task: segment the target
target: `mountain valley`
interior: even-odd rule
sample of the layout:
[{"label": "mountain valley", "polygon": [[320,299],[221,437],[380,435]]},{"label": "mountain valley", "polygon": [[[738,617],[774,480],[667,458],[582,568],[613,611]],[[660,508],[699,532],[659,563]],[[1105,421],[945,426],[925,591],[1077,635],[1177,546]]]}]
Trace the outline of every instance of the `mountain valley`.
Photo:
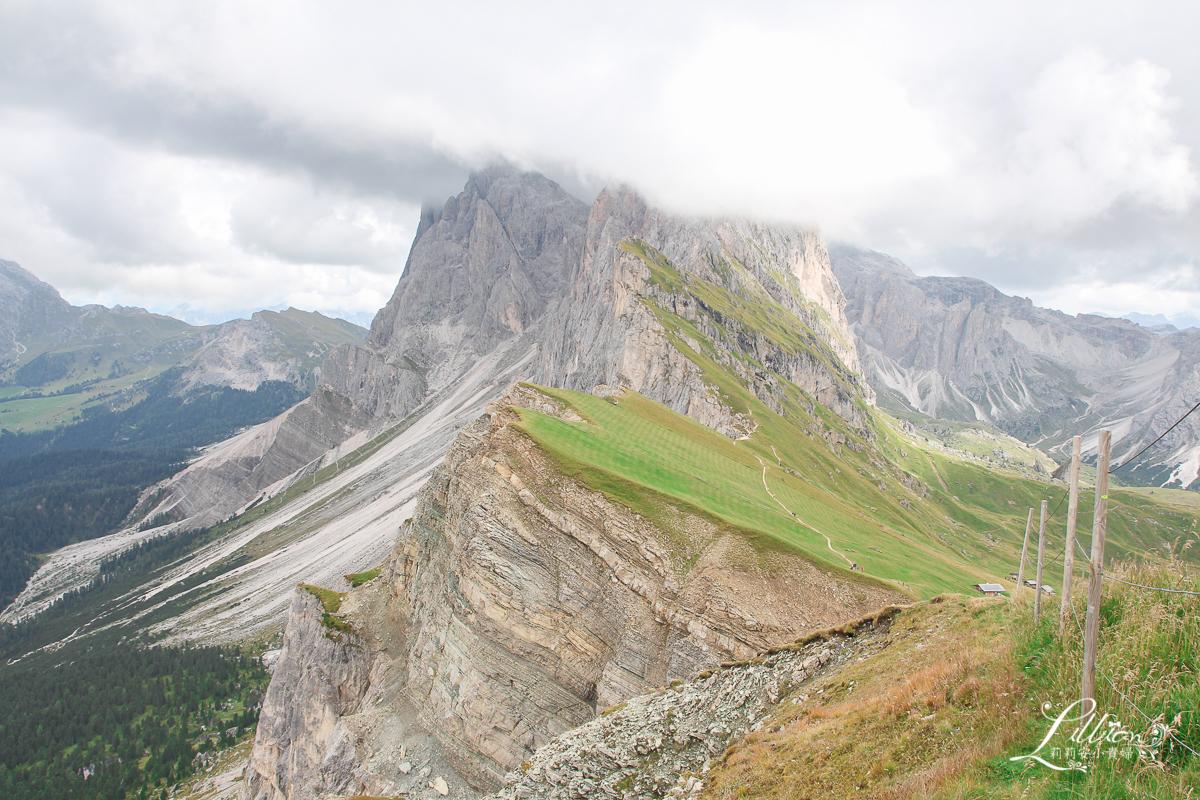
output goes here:
[{"label": "mountain valley", "polygon": [[[671,215],[622,185],[604,190],[590,207],[538,174],[493,166],[439,208],[426,208],[396,291],[364,337],[343,322],[292,310],[200,329],[135,310],[70,310],[4,261],[18,315],[9,370],[14,404],[82,385],[78,409],[110,401],[109,415],[126,412],[148,384],[128,383],[118,360],[167,377],[175,397],[290,390],[281,412],[204,447],[144,490],[119,530],[51,552],[0,621],[21,624],[2,642],[9,669],[35,669],[105,642],[244,647],[272,665],[243,778],[203,790],[253,800],[352,797],[684,796],[713,791],[707,770],[738,763],[724,748],[748,747],[794,689],[818,679],[832,686],[919,620],[997,621],[996,602],[956,599],[939,611],[936,600],[1005,579],[1019,561],[1028,510],[1065,492],[1053,473],[1070,436],[1109,427],[1128,456],[1186,412],[1200,385],[1195,332],[1161,336],[1123,320],[1065,316],[967,279],[919,278],[885,255],[827,245],[814,228]],[[1111,561],[1194,564],[1200,556],[1177,541],[1197,530],[1197,508],[1114,484],[1107,550]],[[1124,480],[1195,489],[1200,419],[1179,426]],[[57,319],[102,320],[131,355],[96,362],[72,341],[51,349],[37,325]],[[696,708],[736,694],[746,719],[700,716],[651,735],[596,731],[643,725],[673,692]],[[593,741],[575,756],[591,766],[565,777],[560,757],[580,735],[624,742],[609,757]],[[22,436],[35,436],[62,418],[28,406]],[[1052,520],[1047,553],[1062,551],[1061,515]],[[674,736],[677,767],[654,766]],[[768,663],[779,674],[736,675]]]},{"label": "mountain valley", "polygon": [[900,262],[885,255],[844,246],[832,248],[832,267],[848,299],[847,307],[870,383],[889,412],[948,420],[986,423],[1042,449],[1062,461],[1072,435],[1084,435],[1084,452],[1094,458],[1098,429],[1109,428],[1114,434],[1114,464],[1166,434],[1150,459],[1140,461],[1126,477],[1138,483],[1200,489],[1200,420],[1193,416],[1173,431],[1166,430],[1200,398],[1200,331],[1191,328],[1164,336],[1127,320],[1080,314],[1075,317],[1033,306],[1029,299],[1005,296],[984,282],[971,278],[918,277]]}]

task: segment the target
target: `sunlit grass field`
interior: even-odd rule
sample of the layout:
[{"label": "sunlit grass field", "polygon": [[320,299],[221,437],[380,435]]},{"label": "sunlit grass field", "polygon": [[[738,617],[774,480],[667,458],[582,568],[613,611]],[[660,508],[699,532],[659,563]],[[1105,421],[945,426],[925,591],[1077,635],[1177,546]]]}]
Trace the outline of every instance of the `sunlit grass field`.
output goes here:
[{"label": "sunlit grass field", "polygon": [[[576,410],[585,421],[569,422],[523,408],[519,425],[568,473],[646,516],[655,517],[658,504],[680,505],[744,533],[759,548],[783,548],[803,553],[823,569],[892,582],[917,597],[930,597],[944,591],[970,591],[973,583],[1002,580],[1016,569],[1027,509],[1062,494],[1063,488],[919,450],[885,430],[878,451],[835,450],[758,403],[749,406],[760,426],[752,437],[735,441],[630,390],[611,400],[587,394],[538,387],[539,391]],[[1191,526],[1194,516],[1132,493],[1115,492],[1109,530],[1110,553],[1118,557],[1160,547],[1169,525]],[[1063,504],[1049,539],[1045,583],[1057,586],[1061,581],[1061,559],[1052,560],[1062,541]],[[907,474],[927,486],[927,498],[907,488],[896,476]],[[1081,540],[1086,546],[1091,501],[1081,503]],[[1026,572],[1034,575],[1037,515]],[[891,456],[904,469],[884,469],[879,458]],[[864,572],[848,571],[853,560]]]}]

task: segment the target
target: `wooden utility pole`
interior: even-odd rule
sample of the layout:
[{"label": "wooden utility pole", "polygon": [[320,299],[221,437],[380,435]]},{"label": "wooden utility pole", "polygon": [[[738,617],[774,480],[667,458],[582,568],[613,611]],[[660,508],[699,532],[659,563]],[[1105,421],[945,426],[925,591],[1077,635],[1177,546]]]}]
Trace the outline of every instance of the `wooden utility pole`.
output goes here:
[{"label": "wooden utility pole", "polygon": [[1034,617],[1035,625],[1040,619],[1040,609],[1042,593],[1043,567],[1045,550],[1046,528],[1048,508],[1048,500],[1042,500],[1041,505],[1038,550],[1036,576]]},{"label": "wooden utility pole", "polygon": [[1111,443],[1111,431],[1101,430],[1099,437],[1099,454],[1095,492],[1095,503],[1085,631],[1084,654],[1084,664],[1082,680],[1082,697],[1085,706],[1082,710],[1087,713],[1086,699],[1095,700],[1095,678],[1098,642],[1099,608],[1101,601],[1108,494],[1109,470]]},{"label": "wooden utility pole", "polygon": [[1078,513],[1079,473],[1081,450],[1081,436],[1074,436],[1073,441],[1071,466],[1069,473],[1069,493],[1067,523],[1064,556],[1064,573],[1060,614],[1060,636],[1065,634],[1067,621],[1070,610],[1070,596],[1072,587],[1076,525]]},{"label": "wooden utility pole", "polygon": [[1021,553],[1021,557],[1017,580],[1018,588],[1017,596],[1024,585],[1024,572],[1027,546],[1031,529],[1033,510],[1031,507],[1028,514],[1026,530]]}]

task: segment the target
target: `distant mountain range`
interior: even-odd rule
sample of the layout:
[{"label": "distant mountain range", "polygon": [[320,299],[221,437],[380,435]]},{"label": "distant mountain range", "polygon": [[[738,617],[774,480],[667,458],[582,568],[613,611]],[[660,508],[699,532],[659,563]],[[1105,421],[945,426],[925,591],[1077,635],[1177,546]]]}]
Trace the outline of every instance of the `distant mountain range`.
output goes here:
[{"label": "distant mountain range", "polygon": [[[1177,316],[1173,322],[1164,314],[1160,313],[1151,315],[1137,312],[1130,312],[1118,317],[1137,324],[1161,335],[1168,335],[1180,330],[1191,330],[1200,328],[1200,318],[1187,315]],[[1114,318],[1110,315],[1100,312],[1090,312],[1087,316],[1096,316],[1106,318]]]},{"label": "distant mountain range", "polygon": [[[832,266],[847,300],[846,313],[852,324],[866,376],[882,406],[895,413],[990,424],[1065,460],[1072,435],[1084,435],[1084,451],[1094,456],[1098,429],[1114,431],[1114,466],[1154,440],[1200,400],[1200,330],[1167,331],[1148,328],[1129,320],[1082,314],[1073,316],[1034,306],[1030,299],[1006,296],[980,279],[918,276],[891,256],[844,246],[830,248]],[[1200,488],[1200,412],[1169,433],[1147,456],[1122,474],[1134,482]]]},{"label": "distant mountain range", "polygon": [[179,391],[208,386],[253,390],[265,381],[285,381],[307,395],[315,382],[315,373],[325,355],[337,345],[364,340],[367,330],[346,321],[295,309],[256,312],[250,320],[238,319],[216,325],[195,326],[174,318],[131,307],[71,306],[55,289],[12,261],[0,261],[0,427],[13,431],[34,430],[68,424],[99,403],[114,406],[134,402],[132,387],[175,367],[179,372]]},{"label": "distant mountain range", "polygon": [[37,566],[37,554],[111,533],[126,522],[144,488],[179,471],[203,447],[279,414],[305,397],[316,382],[320,362],[332,348],[364,338],[366,331],[348,322],[298,310],[256,312],[251,319],[200,327],[137,308],[69,305],[56,290],[13,262],[0,261],[0,602],[6,603],[19,593]]}]

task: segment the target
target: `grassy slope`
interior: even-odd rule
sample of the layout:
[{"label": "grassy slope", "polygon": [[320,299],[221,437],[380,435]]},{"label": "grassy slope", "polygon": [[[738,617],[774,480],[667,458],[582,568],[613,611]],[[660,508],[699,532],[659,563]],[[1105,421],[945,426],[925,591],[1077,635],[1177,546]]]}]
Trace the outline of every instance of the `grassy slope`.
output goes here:
[{"label": "grassy slope", "polygon": [[[68,373],[62,377],[34,387],[11,385],[0,388],[0,426],[13,430],[36,430],[72,422],[86,405],[106,399],[164,371],[198,347],[205,332],[214,326],[196,327],[179,320],[155,314],[126,315],[103,311],[80,318],[74,336],[65,341],[57,333],[45,335],[25,343],[25,349],[11,366],[8,378],[12,380],[15,369],[28,364],[44,354],[69,353],[74,357]],[[45,395],[64,390],[78,384],[85,384],[82,391],[56,397],[30,398],[21,396],[34,392]]]},{"label": "grassy slope", "polygon": [[[863,566],[869,576],[900,582],[921,598],[947,591],[966,591],[975,581],[1001,579],[1015,568],[1026,509],[1053,490],[1049,485],[916,449],[885,428],[880,454],[888,453],[920,479],[936,487],[929,499],[920,498],[871,462],[873,456],[844,449],[837,456],[819,439],[783,428],[793,426],[763,406],[752,407],[763,427],[749,440],[734,441],[633,392],[626,391],[617,402],[565,390],[540,390],[575,409],[587,421],[572,423],[522,408],[520,426],[567,471],[646,516],[656,515],[655,503],[667,502],[697,510],[736,529],[753,532],[758,546],[796,548],[827,569],[844,570],[847,561],[829,550],[826,534],[836,550]],[[1118,556],[1158,546],[1167,522],[1195,524],[1195,517],[1131,493],[1114,492],[1108,551]],[[1091,512],[1089,497],[1081,505],[1082,520]],[[765,462],[767,483],[777,502],[762,485]],[[796,523],[784,506],[810,527]],[[999,542],[981,538],[989,531]],[[949,487],[941,490],[937,473]]]},{"label": "grassy slope", "polygon": [[[1200,760],[1177,746],[1162,753],[1158,765],[1101,753],[1092,757],[1089,771],[1058,773],[1030,761],[1009,760],[1033,752],[1049,730],[1039,705],[1051,701],[1054,715],[1078,696],[1083,643],[1072,619],[1064,636],[1058,634],[1057,603],[1035,626],[1027,598],[1012,601],[951,597],[943,602],[918,605],[894,618],[887,647],[869,659],[848,666],[818,685],[782,701],[761,731],[732,746],[711,771],[704,798],[903,797],[959,798],[1186,797],[1200,779]],[[1129,700],[1123,700],[1102,676],[1097,678],[1098,707],[1140,734],[1148,725],[1130,703],[1153,716],[1161,715],[1185,744],[1200,751],[1200,721],[1194,718],[1200,695],[1195,678],[1200,662],[1200,597],[1150,593],[1106,583],[1099,666]],[[1176,562],[1124,569],[1120,576],[1150,585],[1197,587],[1196,571]],[[1075,591],[1075,614],[1084,615],[1083,591]]]},{"label": "grassy slope", "polygon": [[[897,582],[918,597],[968,589],[974,582],[1000,580],[1017,569],[1027,510],[1048,498],[1055,507],[1062,488],[927,447],[922,437],[905,434],[888,416],[856,403],[870,429],[858,430],[738,345],[748,336],[761,335],[787,354],[802,354],[829,367],[829,374],[852,394],[849,376],[836,368],[835,357],[806,324],[769,296],[735,260],[719,261],[727,287],[675,269],[663,255],[639,240],[628,240],[622,248],[645,262],[655,292],[689,295],[704,317],[689,320],[665,310],[666,300],[641,299],[663,325],[665,338],[701,368],[704,379],[729,407],[758,424],[752,437],[736,442],[629,391],[615,404],[589,395],[546,389],[542,391],[575,408],[590,424],[572,424],[522,409],[522,427],[565,468],[644,514],[663,498],[692,507],[738,529],[757,532],[759,544],[796,548],[831,569],[843,570],[852,559],[874,577]],[[1115,488],[1109,535],[1111,552],[1118,556],[1160,547],[1173,530],[1196,525],[1196,514]],[[741,375],[770,374],[777,387],[774,411],[763,402]],[[1061,548],[1064,506],[1048,529],[1048,559]],[[1081,520],[1089,519],[1091,498],[1083,498]]]}]

